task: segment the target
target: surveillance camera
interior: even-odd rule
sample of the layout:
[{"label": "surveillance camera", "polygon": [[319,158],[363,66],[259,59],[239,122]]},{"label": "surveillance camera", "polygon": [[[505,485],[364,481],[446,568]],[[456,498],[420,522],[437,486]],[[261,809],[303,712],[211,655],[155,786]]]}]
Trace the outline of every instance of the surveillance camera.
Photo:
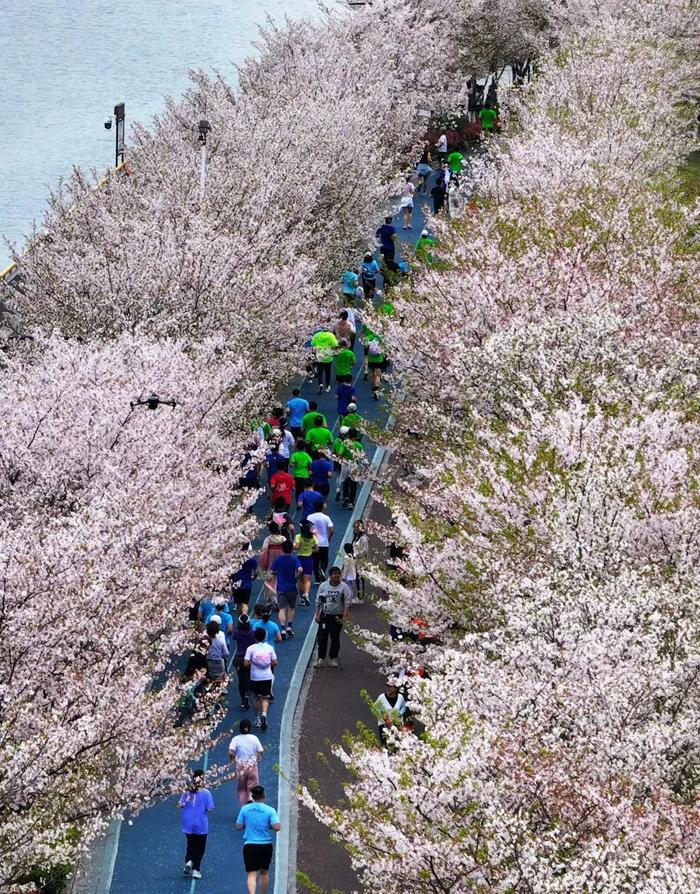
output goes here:
[{"label": "surveillance camera", "polygon": [[105,129],[110,130],[112,126],[112,120],[111,116],[105,119],[104,125]]}]

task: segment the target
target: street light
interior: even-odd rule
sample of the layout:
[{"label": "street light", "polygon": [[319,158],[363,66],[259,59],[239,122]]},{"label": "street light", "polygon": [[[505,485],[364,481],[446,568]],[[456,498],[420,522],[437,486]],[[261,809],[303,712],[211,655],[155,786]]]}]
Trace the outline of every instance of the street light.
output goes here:
[{"label": "street light", "polygon": [[205,199],[206,180],[207,150],[207,134],[211,131],[211,127],[208,121],[204,119],[199,121],[198,127],[199,135],[199,140],[201,147],[200,168],[199,191],[199,197],[201,203]]},{"label": "street light", "polygon": [[130,406],[133,410],[136,407],[145,405],[150,410],[156,410],[161,405],[167,405],[173,408],[178,404],[175,400],[161,400],[158,395],[152,392],[145,400],[140,399],[130,402]]}]

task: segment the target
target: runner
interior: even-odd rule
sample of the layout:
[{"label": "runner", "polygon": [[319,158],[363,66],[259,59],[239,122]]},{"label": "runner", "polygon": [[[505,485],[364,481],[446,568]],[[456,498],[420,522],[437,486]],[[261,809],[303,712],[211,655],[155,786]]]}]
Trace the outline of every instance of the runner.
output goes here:
[{"label": "runner", "polygon": [[[349,310],[345,309],[340,312],[338,321],[333,328],[342,350],[343,346],[343,340],[353,348],[356,335],[356,331],[354,323],[354,312],[352,319]],[[336,358],[336,376],[339,375],[338,363],[339,355]]]},{"label": "runner", "polygon": [[[354,387],[351,383],[353,377],[347,376],[344,381],[337,385],[336,391],[337,405],[337,412],[339,417],[346,415],[350,404],[355,402],[357,398]],[[333,439],[331,435],[331,444]]]},{"label": "runner", "polygon": [[[326,506],[324,495],[316,490],[315,491],[313,480],[307,480],[306,486],[297,503],[297,507],[301,510],[301,521],[305,521],[312,513],[322,511]],[[313,470],[313,461],[310,468]]]},{"label": "runner", "polygon": [[251,801],[251,793],[254,788],[259,785],[259,771],[258,766],[264,752],[262,745],[258,737],[251,733],[251,721],[243,718],[239,725],[239,733],[233,737],[229,745],[228,752],[229,758],[235,764],[239,802],[242,806]]},{"label": "runner", "polygon": [[287,460],[283,460],[277,465],[277,470],[270,480],[270,500],[272,509],[276,512],[287,512],[290,508],[295,487],[295,481],[293,476],[289,473],[288,468],[289,464]]},{"label": "runner", "polygon": [[364,256],[362,267],[362,283],[364,294],[364,299],[369,302],[373,300],[374,294],[376,290],[376,278],[379,272],[379,266],[377,262],[373,257],[372,252],[367,252]]},{"label": "runner", "polygon": [[343,273],[342,278],[342,291],[344,302],[348,304],[354,303],[356,291],[359,285],[358,268],[351,268]]},{"label": "runner", "polygon": [[316,333],[312,338],[311,343],[316,351],[317,377],[319,393],[330,391],[331,385],[331,371],[335,350],[338,346],[338,341],[334,333],[325,330]]},{"label": "runner", "polygon": [[319,549],[318,540],[313,531],[311,523],[307,520],[300,525],[300,532],[295,539],[294,547],[297,552],[303,571],[301,582],[300,600],[302,605],[308,606],[311,586],[311,579],[314,572],[314,560]]},{"label": "runner", "polygon": [[214,809],[214,802],[211,794],[208,789],[204,787],[204,771],[200,769],[195,769],[192,775],[192,780],[186,792],[182,794],[176,807],[183,810],[181,828],[187,839],[186,860],[183,873],[196,879],[202,879],[201,863],[205,853],[208,833],[208,813]]},{"label": "runner", "polygon": [[336,355],[336,383],[352,383],[352,378],[353,368],[356,360],[354,352],[350,347],[350,343],[347,339],[343,338],[339,341],[340,352]]},{"label": "runner", "polygon": [[447,157],[448,151],[448,142],[446,134],[443,129],[436,144],[436,150],[440,164],[444,163]]},{"label": "runner", "polygon": [[[312,482],[314,491],[322,495],[324,499],[328,497],[330,490],[330,480],[333,475],[333,466],[327,455],[324,451],[319,451],[316,458],[312,463],[310,469]],[[321,506],[318,508],[322,509],[325,507]]]},{"label": "runner", "polygon": [[248,894],[256,894],[256,886],[259,894],[267,894],[269,882],[269,869],[273,856],[272,833],[281,831],[281,825],[276,811],[264,803],[265,791],[259,784],[251,790],[252,803],[241,807],[236,823],[236,828],[244,833],[243,859],[247,875]]},{"label": "runner", "polygon": [[241,702],[241,709],[248,710],[249,706],[250,674],[244,663],[244,659],[248,648],[255,642],[255,632],[250,622],[248,614],[242,613],[239,617],[237,627],[232,636],[235,647],[233,663],[238,675],[238,689]]},{"label": "runner", "polygon": [[302,422],[305,415],[309,411],[310,407],[308,401],[301,397],[301,391],[297,388],[292,390],[292,397],[287,404],[289,427],[296,441],[302,436]]},{"label": "runner", "polygon": [[319,404],[313,400],[309,402],[309,411],[304,416],[302,420],[302,430],[304,437],[307,431],[314,425],[316,417],[321,416],[324,426],[327,426],[327,421],[324,415],[319,412],[318,405]]},{"label": "runner", "polygon": [[432,159],[427,142],[424,147],[423,152],[416,168],[418,179],[418,192],[426,193],[428,180],[432,172]]},{"label": "runner", "polygon": [[292,454],[289,461],[289,470],[294,480],[297,501],[300,498],[302,493],[310,476],[310,469],[312,458],[308,452],[306,442],[302,440],[298,440],[296,444],[296,449]]},{"label": "runner", "polygon": [[440,176],[443,172],[439,172],[438,176],[434,185],[430,192],[433,204],[433,213],[436,215],[440,214],[444,208],[446,196],[445,176]]},{"label": "runner", "polygon": [[315,577],[317,583],[325,579],[328,566],[330,543],[334,533],[334,527],[331,518],[323,512],[316,512],[309,516],[308,520],[317,539],[318,545],[318,552],[314,554],[315,561],[314,566]]},{"label": "runner", "polygon": [[277,656],[273,647],[266,642],[266,632],[261,626],[255,630],[255,643],[247,649],[244,659],[245,667],[250,670],[251,688],[254,694],[254,710],[255,718],[254,725],[265,731],[267,727],[267,717],[274,673],[277,663]]},{"label": "runner", "polygon": [[401,191],[400,209],[403,213],[403,229],[408,230],[412,229],[412,219],[414,204],[415,187],[412,181],[411,177],[407,177]]},{"label": "runner", "polygon": [[376,230],[376,237],[379,241],[380,245],[380,252],[388,269],[393,271],[396,267],[395,261],[396,245],[396,229],[393,225],[393,216],[387,216],[383,224]]},{"label": "runner", "polygon": [[283,554],[275,559],[272,566],[272,571],[275,575],[277,584],[278,623],[282,640],[294,637],[293,625],[295,617],[298,592],[298,579],[303,573],[303,567],[299,559],[293,553],[293,544],[287,540],[283,547]]}]

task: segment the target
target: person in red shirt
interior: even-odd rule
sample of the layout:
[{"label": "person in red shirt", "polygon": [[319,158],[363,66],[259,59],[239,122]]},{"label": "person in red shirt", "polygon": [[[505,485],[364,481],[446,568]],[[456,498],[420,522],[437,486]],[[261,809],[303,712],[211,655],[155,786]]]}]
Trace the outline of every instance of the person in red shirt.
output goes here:
[{"label": "person in red shirt", "polygon": [[277,470],[274,475],[270,478],[270,499],[273,509],[277,511],[285,511],[289,510],[292,500],[295,484],[293,476],[288,471],[288,462],[285,459],[277,464]]}]

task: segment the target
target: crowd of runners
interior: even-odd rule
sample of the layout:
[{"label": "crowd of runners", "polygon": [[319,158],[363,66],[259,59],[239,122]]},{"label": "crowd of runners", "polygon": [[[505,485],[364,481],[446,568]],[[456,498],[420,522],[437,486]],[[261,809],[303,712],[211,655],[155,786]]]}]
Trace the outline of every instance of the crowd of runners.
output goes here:
[{"label": "crowd of runners", "polygon": [[[378,315],[395,312],[388,298],[392,286],[410,271],[406,262],[397,259],[398,227],[411,231],[417,190],[427,196],[429,187],[435,213],[460,213],[466,199],[459,183],[465,156],[448,150],[444,133],[437,142],[435,161],[427,147],[412,178],[407,178],[401,192],[398,220],[389,214],[376,232],[379,252],[368,251],[359,265],[344,272],[340,281],[340,305],[336,318],[308,335],[307,382],[295,388],[254,428],[248,450],[243,457],[239,486],[263,492],[265,537],[256,549],[249,543],[242,544],[240,564],[231,573],[228,590],[205,595],[194,607],[191,619],[199,632],[185,671],[184,718],[196,711],[201,694],[218,688],[230,693],[235,687],[222,688],[235,675],[241,712],[253,712],[241,720],[227,752],[235,766],[240,812],[235,826],[243,832],[245,866],[250,894],[267,892],[273,835],[281,827],[275,810],[267,805],[258,767],[265,751],[260,735],[267,732],[276,671],[285,658],[285,642],[295,639],[296,612],[312,611],[316,632],[314,668],[339,668],[342,629],[354,606],[365,601],[364,569],[369,557],[369,539],[362,520],[355,521],[347,541],[339,544],[329,505],[349,513],[354,509],[366,460],[367,438],[371,427],[367,401],[380,401],[384,374],[390,365],[381,336],[362,320],[364,307],[371,306]],[[183,810],[182,830],[188,838],[184,874],[200,879],[208,831],[207,814],[215,807],[202,770],[197,770],[177,805]],[[375,703],[380,741],[387,746],[386,728],[396,723],[412,725],[400,682],[392,678]],[[433,263],[434,238],[423,228],[414,253],[422,263]],[[334,389],[334,413],[322,412],[308,392],[327,393]],[[333,546],[341,558],[329,568]],[[402,634],[392,627],[393,638]]]}]

